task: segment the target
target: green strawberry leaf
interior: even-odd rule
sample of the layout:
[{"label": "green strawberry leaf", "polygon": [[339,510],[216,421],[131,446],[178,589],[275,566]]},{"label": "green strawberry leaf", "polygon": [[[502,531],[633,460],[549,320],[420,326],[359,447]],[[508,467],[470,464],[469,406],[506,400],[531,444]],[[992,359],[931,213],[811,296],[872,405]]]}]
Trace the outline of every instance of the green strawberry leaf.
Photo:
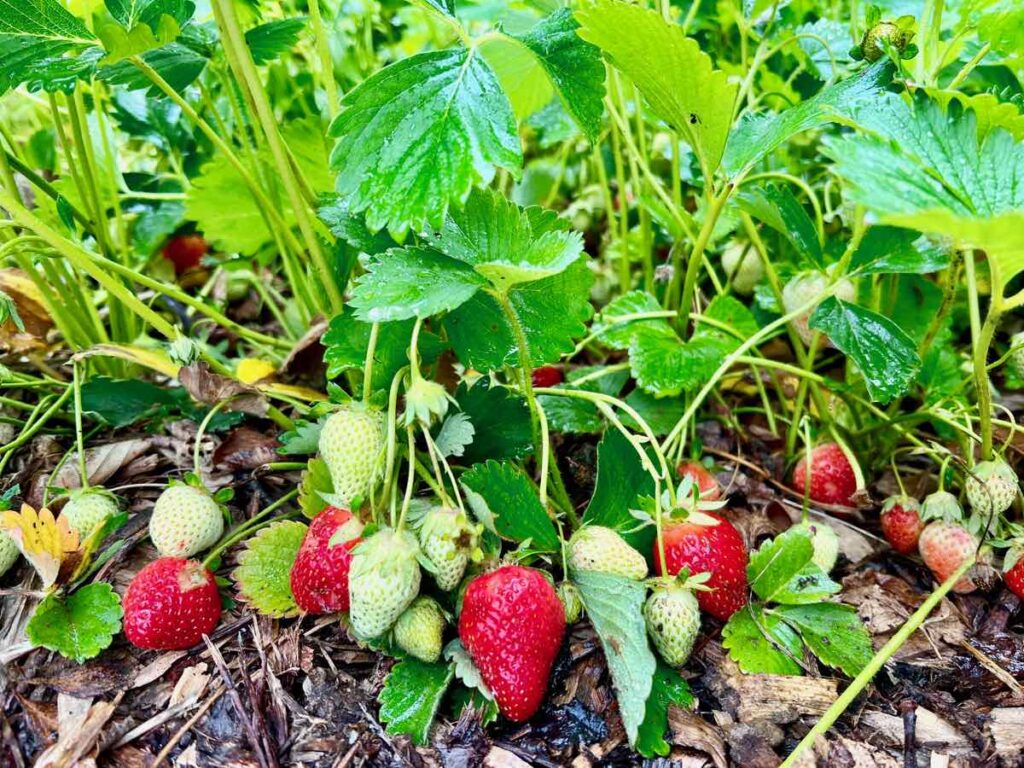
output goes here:
[{"label": "green strawberry leaf", "polygon": [[631,579],[611,574],[588,571],[581,571],[574,574],[586,611],[601,641],[611,675],[621,716],[631,745],[635,745],[646,714],[646,704],[651,692],[657,663],[648,643],[645,624],[641,611],[647,592],[646,585]]},{"label": "green strawberry leaf", "polygon": [[[639,388],[633,390],[625,399],[626,403],[635,410],[657,436],[661,437],[667,435],[674,428],[685,412],[686,402],[682,397],[671,397],[659,398]],[[628,413],[622,413],[622,419],[624,424],[631,429],[639,431],[639,427]]]},{"label": "green strawberry leaf", "polygon": [[[583,434],[600,432],[605,423],[594,404],[577,398],[554,395],[539,395],[537,399],[547,418],[551,429],[558,432]],[[580,385],[574,385],[574,380],[601,372],[602,366],[585,366],[571,370],[565,383],[556,386],[557,389],[590,391],[614,396],[618,395],[630,375],[624,370],[613,372],[585,382]]]},{"label": "green strawberry leaf", "polygon": [[380,718],[389,734],[407,734],[415,744],[422,745],[429,743],[429,731],[445,693],[453,677],[453,666],[449,664],[430,664],[408,657],[393,667],[378,698],[380,705]]},{"label": "green strawberry leaf", "polygon": [[619,531],[629,543],[641,552],[649,552],[655,531],[651,526],[635,531],[638,522],[629,511],[636,505],[638,497],[650,495],[654,492],[654,480],[644,468],[635,448],[617,429],[608,429],[598,445],[597,479],[593,495],[583,514],[583,523],[606,526]]},{"label": "green strawberry leaf", "polygon": [[26,626],[26,637],[36,646],[47,648],[79,663],[96,656],[111,644],[114,636],[121,628],[122,609],[120,599],[108,583],[97,582],[84,586],[68,596],[52,593],[48,595],[40,602]]},{"label": "green strawberry leaf", "polygon": [[259,25],[246,31],[244,36],[255,63],[260,65],[276,59],[293,48],[298,42],[307,20],[303,15],[290,18],[273,20]]},{"label": "green strawberry leaf", "polygon": [[454,396],[460,408],[470,419],[475,431],[473,442],[467,446],[460,463],[464,465],[470,465],[488,460],[522,459],[533,451],[529,409],[524,398],[501,386],[493,386],[487,377],[481,377],[471,388],[462,382]]},{"label": "green strawberry leaf", "polygon": [[852,258],[849,271],[856,271],[862,274],[926,274],[939,271],[947,267],[950,261],[948,250],[928,243],[915,230],[885,226],[873,226],[866,232]]},{"label": "green strawberry leaf", "polygon": [[592,330],[598,340],[614,349],[621,350],[628,349],[633,338],[642,328],[656,333],[662,333],[670,327],[664,318],[645,318],[637,319],[633,317],[650,313],[661,312],[663,308],[657,299],[646,291],[635,290],[616,297],[605,306],[600,315],[593,323]]},{"label": "green strawberry leaf", "polygon": [[[562,355],[574,351],[574,339],[586,334],[586,322],[594,312],[589,299],[594,276],[584,259],[578,259],[560,274],[513,287],[509,294],[509,300],[519,318],[527,338],[531,362],[534,367],[557,361]],[[497,370],[509,366],[518,366],[518,348],[510,325],[496,299],[484,293],[477,293],[473,298],[446,316],[443,322],[453,349],[463,364],[481,371]]]},{"label": "green strawberry leaf", "polygon": [[412,247],[383,253],[367,264],[367,272],[358,279],[349,303],[356,311],[357,319],[368,322],[383,322],[427,317],[456,308],[466,302],[483,286],[487,284],[487,280],[470,266],[430,248]]},{"label": "green strawberry leaf", "polygon": [[63,7],[59,0],[35,0],[30,3],[23,0],[0,0],[0,94],[23,83],[31,90],[45,89],[50,92],[61,90],[70,91],[79,78],[87,78],[95,72],[97,62],[102,55],[97,39],[81,20]]},{"label": "green strawberry leaf", "polygon": [[600,47],[615,66],[632,80],[656,113],[685,139],[699,157],[708,177],[719,167],[732,120],[738,85],[730,82],[724,71],[714,69],[711,59],[701,49],[697,41],[686,36],[678,24],[668,21],[658,12],[616,0],[594,0],[584,4],[575,12],[581,28],[577,32],[583,39]]},{"label": "green strawberry leaf", "polygon": [[299,488],[299,506],[304,516],[309,519],[313,518],[323,510],[327,505],[324,499],[325,495],[329,496],[334,493],[334,488],[330,473],[325,462],[319,458],[313,458],[308,461],[307,468],[303,473]]},{"label": "green strawberry leaf", "polygon": [[[158,73],[175,90],[180,93],[200,76],[209,59],[191,47],[183,44],[194,26],[190,25],[184,29],[178,41],[143,54],[142,59]],[[104,67],[97,72],[99,79],[111,84],[124,86],[128,90],[153,89],[152,83],[132,62],[123,61]],[[83,58],[91,52],[87,51]]]},{"label": "green strawberry leaf", "polygon": [[780,617],[765,612],[760,603],[751,603],[732,615],[722,631],[723,645],[743,672],[747,674],[769,674],[799,676],[802,671],[795,659],[801,659],[803,652],[801,639]]},{"label": "green strawberry leaf", "polygon": [[670,706],[689,708],[694,704],[695,700],[688,684],[677,671],[658,660],[650,695],[646,703],[644,719],[638,731],[635,747],[638,752],[645,757],[650,758],[669,755],[671,747],[664,737],[668,726],[667,718]]},{"label": "green strawberry leaf", "polygon": [[787,604],[800,604],[818,601],[839,591],[840,586],[831,580],[812,560],[814,552],[811,537],[805,529],[793,527],[763,544],[751,555],[747,570],[748,578],[752,589],[763,601]]},{"label": "green strawberry leaf", "polygon": [[460,457],[464,456],[466,449],[473,441],[475,434],[475,428],[469,416],[463,412],[456,412],[448,415],[442,424],[435,438],[436,447],[443,457]]},{"label": "green strawberry leaf", "polygon": [[372,233],[367,229],[364,216],[352,213],[342,198],[334,193],[321,197],[318,215],[336,237],[343,240],[363,252],[371,255],[381,253],[398,245],[393,238],[384,231]]},{"label": "green strawberry leaf", "polygon": [[844,69],[851,61],[849,54],[850,44],[850,31],[848,25],[834,19],[822,18],[814,22],[802,24],[794,29],[794,33],[806,36],[798,38],[798,44],[807,57],[809,70],[814,73],[822,80],[830,80],[838,74],[837,70]]},{"label": "green strawberry leaf", "polygon": [[934,88],[925,88],[925,92],[947,112],[951,101],[959,102],[964,111],[970,110],[974,112],[977,121],[978,135],[985,136],[995,128],[1004,128],[1018,141],[1024,141],[1024,118],[1019,105],[1012,102],[1002,101],[995,94],[986,92],[970,95],[959,91]]},{"label": "green strawberry leaf", "polygon": [[781,606],[772,611],[799,633],[809,648],[824,664],[841,670],[852,677],[860,673],[870,661],[874,653],[870,636],[853,607],[834,603],[822,602],[813,605]]},{"label": "green strawberry leaf", "polygon": [[744,187],[737,198],[738,205],[754,218],[759,220],[779,233],[791,244],[802,259],[814,268],[824,268],[823,252],[814,223],[789,187],[774,183],[767,183]]},{"label": "green strawberry leaf", "polygon": [[338,172],[337,188],[353,213],[366,212],[366,224],[372,232],[385,227],[397,236],[430,225],[441,228],[450,205],[464,202],[475,184],[489,182],[499,167],[518,175],[523,156],[512,110],[493,72],[476,49],[457,48],[420,53],[386,67],[359,84],[344,97],[343,110],[330,127],[330,135],[338,140],[331,156],[331,167]]},{"label": "green strawberry leaf", "polygon": [[741,120],[730,136],[723,164],[733,178],[744,173],[768,153],[776,149],[796,134],[833,121],[837,109],[862,103],[872,104],[892,78],[894,69],[889,60],[884,58],[857,74],[822,90],[813,97],[775,115],[749,114]]},{"label": "green strawberry leaf", "polygon": [[292,594],[290,583],[290,573],[307,529],[304,523],[286,520],[277,522],[261,530],[246,542],[244,550],[237,557],[238,566],[231,573],[241,600],[248,603],[260,613],[275,618],[295,616],[300,612]]},{"label": "green strawberry leaf", "polygon": [[315,421],[308,421],[298,418],[294,423],[294,429],[282,433],[279,437],[280,445],[278,449],[279,454],[289,456],[306,456],[314,454],[318,451],[319,439],[323,424],[323,419]]},{"label": "green strawberry leaf", "polygon": [[899,326],[887,317],[831,296],[817,307],[809,322],[810,327],[823,331],[835,346],[854,361],[863,375],[871,400],[886,403],[906,392],[922,367],[915,343]]},{"label": "green strawberry leaf", "polygon": [[460,478],[467,500],[478,520],[487,528],[504,539],[519,542],[530,541],[531,552],[557,552],[561,545],[553,523],[547,512],[541,504],[529,479],[520,469],[510,462],[499,463],[489,459],[486,463],[476,464]]},{"label": "green strawberry leaf", "polygon": [[106,54],[100,62],[101,65],[111,65],[134,56],[140,55],[168,44],[177,39],[181,32],[178,22],[171,15],[163,14],[155,27],[145,23],[138,23],[129,30],[116,23],[100,24],[97,28],[97,34],[103,42]]}]

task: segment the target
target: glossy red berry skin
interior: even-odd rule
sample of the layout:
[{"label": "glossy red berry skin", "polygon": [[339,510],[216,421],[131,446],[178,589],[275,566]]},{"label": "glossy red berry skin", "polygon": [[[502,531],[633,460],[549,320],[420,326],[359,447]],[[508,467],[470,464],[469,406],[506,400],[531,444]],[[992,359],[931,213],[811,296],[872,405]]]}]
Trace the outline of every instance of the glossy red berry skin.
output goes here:
[{"label": "glossy red berry skin", "polygon": [[677,475],[681,479],[689,475],[699,490],[701,500],[710,501],[718,501],[721,497],[721,489],[717,480],[703,465],[697,462],[683,462],[677,466]]},{"label": "glossy red berry skin", "polygon": [[533,370],[531,377],[532,383],[534,387],[553,387],[561,384],[564,380],[563,373],[559,368],[552,366],[543,366]]},{"label": "glossy red berry skin", "polygon": [[[694,574],[706,572],[712,574],[706,584],[712,591],[697,591],[696,596],[701,610],[724,621],[747,603],[747,574],[748,554],[742,537],[733,525],[717,514],[703,512],[719,521],[717,525],[701,525],[689,522],[673,523],[665,526],[663,534],[669,575],[677,575],[685,566]],[[662,566],[657,544],[655,542],[653,556],[657,572],[662,575],[667,574]]]},{"label": "glossy red berry skin", "polygon": [[173,264],[176,274],[180,274],[199,265],[201,259],[209,250],[208,244],[202,236],[197,234],[188,234],[173,236],[164,247],[162,255]]},{"label": "glossy red berry skin", "polygon": [[553,586],[539,571],[516,565],[507,565],[478,577],[465,590],[459,622],[459,636],[486,684],[493,693],[501,714],[515,722],[524,722],[533,716],[540,707],[548,686],[551,669],[562,643],[565,629],[565,611]]},{"label": "glossy red berry skin", "polygon": [[[849,506],[853,504],[851,497],[857,492],[857,479],[852,465],[840,446],[835,443],[825,443],[814,448],[811,453],[811,469],[809,495],[811,500],[823,504]],[[806,483],[806,460],[801,458],[793,470],[792,487],[798,494],[804,495]]]},{"label": "glossy red berry skin", "polygon": [[311,614],[323,614],[348,611],[350,606],[349,591],[349,574],[352,558],[351,550],[362,540],[358,537],[330,546],[331,539],[339,529],[353,519],[350,510],[328,506],[313,519],[300,547],[290,573],[290,585],[297,605],[303,612]]},{"label": "glossy red berry skin", "polygon": [[131,581],[123,601],[124,618],[123,627],[128,641],[139,648],[162,650],[178,650],[190,648],[202,641],[203,635],[211,633],[217,626],[221,613],[221,601],[214,575],[198,561],[172,557],[161,557],[144,567]]},{"label": "glossy red berry skin", "polygon": [[1022,557],[1007,571],[1004,574],[1004,579],[1007,587],[1019,598],[1024,599],[1024,557]]},{"label": "glossy red berry skin", "polygon": [[925,525],[920,516],[919,505],[911,499],[905,502],[897,501],[881,512],[880,521],[883,534],[893,549],[902,554],[910,554],[916,551],[918,546],[918,541]]}]

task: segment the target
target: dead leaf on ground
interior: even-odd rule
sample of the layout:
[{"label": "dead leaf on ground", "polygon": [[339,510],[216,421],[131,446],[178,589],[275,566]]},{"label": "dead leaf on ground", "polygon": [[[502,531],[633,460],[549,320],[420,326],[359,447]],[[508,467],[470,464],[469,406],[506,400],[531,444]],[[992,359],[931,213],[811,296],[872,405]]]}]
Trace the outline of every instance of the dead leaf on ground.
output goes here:
[{"label": "dead leaf on ground", "polygon": [[206,362],[197,362],[179,369],[178,380],[195,401],[212,406],[231,400],[223,409],[244,412],[259,416],[265,415],[267,411],[267,403],[264,397],[255,389],[229,377],[212,372]]},{"label": "dead leaf on ground", "polygon": [[216,467],[232,471],[248,470],[255,469],[276,459],[278,443],[276,437],[255,429],[243,426],[232,430],[216,449],[213,454],[213,462]]},{"label": "dead leaf on ground", "polygon": [[[90,485],[102,485],[120,470],[146,454],[153,442],[151,438],[133,438],[90,448],[85,451],[86,469]],[[80,487],[77,453],[72,454],[57,473],[50,478],[50,485],[57,488],[74,489]]]}]

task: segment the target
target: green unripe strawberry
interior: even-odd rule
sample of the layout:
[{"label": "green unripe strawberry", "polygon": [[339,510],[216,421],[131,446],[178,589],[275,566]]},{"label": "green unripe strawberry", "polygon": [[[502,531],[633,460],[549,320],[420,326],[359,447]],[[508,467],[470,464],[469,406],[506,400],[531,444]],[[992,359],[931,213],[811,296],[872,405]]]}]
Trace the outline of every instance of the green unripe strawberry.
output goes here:
[{"label": "green unripe strawberry", "polygon": [[188,558],[213,546],[222,536],[224,528],[223,514],[219,506],[207,491],[187,485],[177,484],[169,487],[161,493],[154,507],[149,526],[149,535],[154,545],[162,556]]},{"label": "green unripe strawberry", "polygon": [[682,666],[688,659],[700,628],[700,614],[698,602],[692,591],[682,584],[659,582],[654,588],[644,604],[643,611],[647,631],[660,655],[670,665],[676,667]]},{"label": "green unripe strawberry", "polygon": [[588,525],[577,531],[569,542],[568,561],[570,568],[577,571],[595,571],[614,574],[637,580],[645,578],[648,572],[647,562],[641,554],[630,546],[615,530],[602,526],[592,526]]},{"label": "green unripe strawberry", "polygon": [[906,47],[910,39],[910,34],[891,21],[879,21],[866,31],[861,43],[860,50],[861,54],[866,61],[873,62],[881,58],[885,52],[881,43],[886,42],[893,46],[898,52],[902,52]]},{"label": "green unripe strawberry", "polygon": [[557,587],[556,592],[564,607],[566,624],[573,624],[579,619],[583,608],[582,599],[578,589],[575,585],[568,581],[563,581]]},{"label": "green unripe strawberry", "polygon": [[393,631],[394,641],[399,648],[410,655],[427,663],[433,663],[440,657],[445,620],[442,609],[432,598],[420,596],[403,612],[396,622]]},{"label": "green unripe strawberry", "polygon": [[355,404],[336,411],[324,423],[319,440],[319,452],[327,466],[333,482],[336,506],[349,507],[354,499],[367,497],[379,477],[383,466],[385,443],[384,416],[380,413]]},{"label": "green unripe strawberry", "polygon": [[812,561],[823,571],[827,574],[834,568],[838,558],[839,550],[839,537],[833,528],[827,524],[820,522],[813,522],[805,524],[799,526],[806,529],[811,538],[813,549]]},{"label": "green unripe strawberry", "polygon": [[461,580],[471,557],[478,554],[478,538],[482,527],[471,523],[465,513],[456,509],[437,507],[427,512],[420,523],[419,540],[423,553],[435,567],[434,578],[439,587],[446,592],[456,588]]},{"label": "green unripe strawberry", "polygon": [[349,575],[350,619],[354,633],[358,638],[367,640],[379,637],[389,629],[417,596],[422,581],[418,557],[421,551],[415,537],[407,531],[399,532],[385,528],[366,539],[354,549]]},{"label": "green unripe strawberry", "polygon": [[756,250],[748,244],[737,242],[731,242],[726,247],[721,256],[722,267],[726,275],[730,279],[733,290],[743,296],[749,296],[764,275],[764,267],[760,257]]},{"label": "green unripe strawberry", "polygon": [[[803,273],[792,278],[783,288],[782,297],[784,311],[788,314],[818,298],[825,292],[832,279],[824,272],[816,271]],[[815,331],[809,327],[810,316],[814,313],[812,309],[793,320],[793,327],[805,344],[810,344]],[[856,296],[855,288],[849,280],[844,278],[839,281],[837,290],[833,295],[838,299],[847,302],[853,302]],[[830,343],[825,338],[823,342],[826,346]]]},{"label": "green unripe strawberry", "polygon": [[1006,511],[1012,504],[1018,492],[1018,480],[1013,470],[1002,460],[978,462],[968,475],[965,487],[968,502],[975,513],[984,516],[994,513],[999,514]]},{"label": "green unripe strawberry", "polygon": [[7,533],[0,531],[0,576],[4,575],[14,564],[19,556],[20,552],[14,541]]},{"label": "green unripe strawberry", "polygon": [[113,496],[101,489],[88,488],[75,490],[70,494],[69,499],[61,511],[61,516],[67,520],[70,529],[78,535],[80,542],[85,540],[92,532],[109,518],[118,512],[117,503]]}]

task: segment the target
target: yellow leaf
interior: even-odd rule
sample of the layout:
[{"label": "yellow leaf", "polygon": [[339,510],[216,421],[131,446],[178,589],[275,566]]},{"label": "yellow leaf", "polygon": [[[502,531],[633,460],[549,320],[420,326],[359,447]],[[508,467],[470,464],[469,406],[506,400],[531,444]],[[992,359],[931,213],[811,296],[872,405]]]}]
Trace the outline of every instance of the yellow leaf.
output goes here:
[{"label": "yellow leaf", "polygon": [[256,385],[257,389],[268,396],[272,397],[297,399],[306,402],[314,402],[323,401],[327,399],[325,394],[307,387],[279,383],[277,382],[264,382]]},{"label": "yellow leaf", "polygon": [[245,384],[253,384],[267,378],[275,373],[275,366],[267,361],[258,359],[246,358],[239,361],[236,368],[236,375],[239,381]]},{"label": "yellow leaf", "polygon": [[10,536],[23,555],[36,569],[46,588],[52,586],[61,574],[62,566],[77,558],[69,557],[78,552],[79,543],[77,534],[70,530],[67,520],[62,516],[56,520],[48,509],[44,508],[38,512],[27,504],[23,504],[20,513],[9,510],[0,515],[0,528]]},{"label": "yellow leaf", "polygon": [[85,351],[79,353],[79,357],[98,356],[114,357],[141,365],[171,378],[176,378],[181,367],[172,361],[168,355],[162,351],[131,345],[105,344],[98,344]]}]

